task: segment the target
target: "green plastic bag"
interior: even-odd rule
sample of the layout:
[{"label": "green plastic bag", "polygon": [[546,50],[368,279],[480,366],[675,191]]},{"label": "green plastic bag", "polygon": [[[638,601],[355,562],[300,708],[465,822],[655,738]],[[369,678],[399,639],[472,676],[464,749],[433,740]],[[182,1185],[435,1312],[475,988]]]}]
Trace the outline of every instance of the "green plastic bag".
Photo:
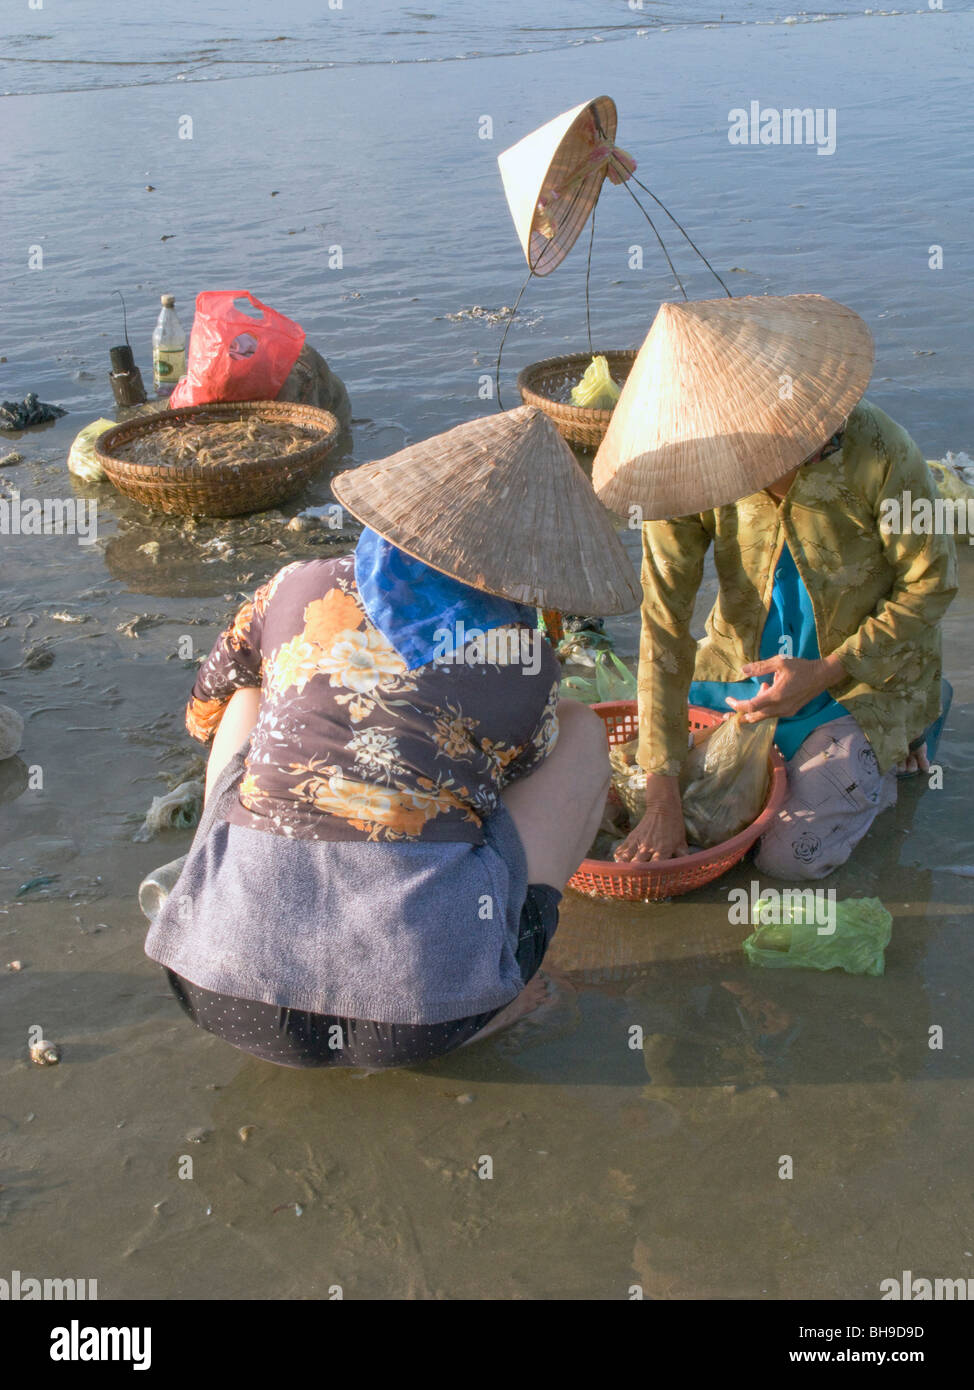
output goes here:
[{"label": "green plastic bag", "polygon": [[598,700],[602,702],[633,700],[637,698],[637,684],[636,677],[612,651],[602,651],[595,658],[595,680]]},{"label": "green plastic bag", "polygon": [[943,461],[926,460],[942,497],[952,500],[974,500],[974,470],[967,455],[948,453]]},{"label": "green plastic bag", "polygon": [[565,676],[560,683],[559,692],[562,697],[575,699],[588,704],[602,702],[635,700],[637,696],[637,686],[636,677],[612,651],[601,651],[596,655],[594,665],[594,679],[576,675]]},{"label": "green plastic bag", "polygon": [[[774,968],[786,967],[825,970],[840,968],[851,974],[883,975],[885,967],[884,951],[891,938],[892,917],[878,898],[859,898],[829,903],[829,913],[822,912],[822,890],[784,890],[777,899],[763,897],[754,904],[751,923],[760,923],[763,917],[773,916],[776,920],[762,924],[742,944],[751,964]],[[834,931],[823,933],[820,929],[834,925]]]},{"label": "green plastic bag", "polygon": [[595,689],[595,683],[592,679],[579,675],[563,676],[559,686],[559,694],[560,698],[574,699],[582,703],[589,704],[597,702],[599,697]]},{"label": "green plastic bag", "polygon": [[621,393],[621,389],[611,376],[606,356],[596,355],[592,359],[582,378],[571,391],[571,401],[573,405],[585,408],[598,409],[613,409]]}]

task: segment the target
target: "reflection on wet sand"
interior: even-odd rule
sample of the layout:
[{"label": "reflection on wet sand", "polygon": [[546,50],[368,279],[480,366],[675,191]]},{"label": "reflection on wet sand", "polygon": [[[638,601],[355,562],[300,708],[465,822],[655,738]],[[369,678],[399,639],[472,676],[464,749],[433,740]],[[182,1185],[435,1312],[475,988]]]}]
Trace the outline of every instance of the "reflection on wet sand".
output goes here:
[{"label": "reflection on wet sand", "polygon": [[105,545],[104,558],[110,575],[132,593],[173,597],[206,597],[224,593],[228,589],[256,588],[273,570],[293,561],[322,557],[348,550],[355,540],[348,530],[334,530],[323,520],[299,530],[291,518],[276,510],[225,520],[147,516],[143,508],[131,516],[119,506],[120,527]]}]

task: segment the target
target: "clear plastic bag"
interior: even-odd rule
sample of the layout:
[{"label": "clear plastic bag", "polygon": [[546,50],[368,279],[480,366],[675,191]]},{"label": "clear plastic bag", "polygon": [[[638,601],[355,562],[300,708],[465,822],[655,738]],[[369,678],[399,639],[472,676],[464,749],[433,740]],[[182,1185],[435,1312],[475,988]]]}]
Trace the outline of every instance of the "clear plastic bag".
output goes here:
[{"label": "clear plastic bag", "polygon": [[769,760],[777,720],[765,719],[755,723],[744,723],[739,714],[734,713],[691,749],[680,776],[683,810],[688,844],[703,848],[711,848],[730,839],[755,821],[763,808],[768,794],[770,773]]},{"label": "clear plastic bag", "polygon": [[[696,739],[685,762],[680,781],[687,844],[702,850],[724,843],[756,820],[766,802],[769,786],[769,759],[776,721],[767,720],[745,725],[736,714]],[[634,827],[646,812],[646,774],[636,761],[638,739],[609,748],[613,787],[629,812]]]}]

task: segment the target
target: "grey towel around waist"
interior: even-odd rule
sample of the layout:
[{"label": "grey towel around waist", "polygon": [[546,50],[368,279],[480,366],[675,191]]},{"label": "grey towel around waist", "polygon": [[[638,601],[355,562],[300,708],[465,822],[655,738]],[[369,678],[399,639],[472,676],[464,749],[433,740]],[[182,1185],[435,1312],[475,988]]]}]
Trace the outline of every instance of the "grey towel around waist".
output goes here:
[{"label": "grey towel around waist", "polygon": [[147,935],[146,955],[205,989],[285,1007],[388,1023],[441,1023],[498,1008],[511,1001],[523,986],[515,956],[521,911],[527,892],[526,862],[519,834],[504,804],[484,823],[485,843],[386,843],[301,840],[227,823],[222,817],[244,772],[246,744],[223,771],[205,808],[183,871]]}]

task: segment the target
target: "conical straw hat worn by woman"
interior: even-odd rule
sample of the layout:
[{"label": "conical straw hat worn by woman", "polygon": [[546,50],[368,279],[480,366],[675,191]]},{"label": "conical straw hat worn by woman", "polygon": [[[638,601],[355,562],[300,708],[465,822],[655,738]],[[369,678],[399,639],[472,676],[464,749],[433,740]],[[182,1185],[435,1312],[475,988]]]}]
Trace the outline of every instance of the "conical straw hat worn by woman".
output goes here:
[{"label": "conical straw hat worn by woman", "polygon": [[478,589],[540,608],[599,615],[629,612],[641,601],[633,568],[608,515],[564,440],[541,410],[526,406],[463,424],[431,440],[407,448],[389,458],[342,473],[333,482],[334,495],[357,518],[402,551]]},{"label": "conical straw hat worn by woman", "polygon": [[817,294],[663,303],[630,373],[593,466],[593,486],[607,508],[621,514],[637,504],[645,521],[685,515],[730,503],[759,490],[808,458],[839,427],[863,395],[873,370],[874,348],[869,328],[853,310]]}]

